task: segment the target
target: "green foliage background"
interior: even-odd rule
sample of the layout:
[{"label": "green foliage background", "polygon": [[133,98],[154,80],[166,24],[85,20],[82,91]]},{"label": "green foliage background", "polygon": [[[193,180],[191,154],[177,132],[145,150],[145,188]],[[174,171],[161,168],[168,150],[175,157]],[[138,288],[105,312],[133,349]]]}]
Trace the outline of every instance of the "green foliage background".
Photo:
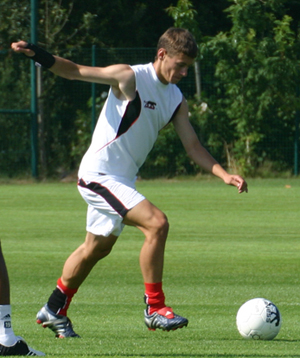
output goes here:
[{"label": "green foliage background", "polygon": [[[142,59],[136,56],[136,47],[154,50],[160,34],[172,25],[187,27],[195,34],[200,47],[201,95],[195,96],[195,82],[190,82],[185,93],[190,102],[190,117],[203,143],[216,158],[228,169],[248,176],[263,175],[292,174],[294,167],[297,122],[299,118],[299,34],[300,4],[295,0],[237,0],[197,1],[180,0],[175,4],[168,0],[156,1],[112,1],[108,3],[98,0],[84,2],[76,0],[71,1],[41,0],[38,4],[38,35],[39,45],[51,52],[85,64],[91,64],[91,47],[108,50],[109,57],[100,56],[97,65],[102,66],[118,62],[133,63]],[[91,134],[91,98],[90,84],[69,82],[57,77],[46,71],[42,71],[42,94],[39,100],[39,108],[42,115],[42,123],[39,128],[40,177],[63,176],[76,170],[81,157],[89,143]],[[27,40],[30,35],[30,3],[24,0],[14,1],[3,0],[0,5],[0,109],[28,110],[30,106],[30,78],[29,63],[22,57],[9,52],[10,43],[21,38]],[[0,168],[2,175],[12,176],[30,173],[30,115],[23,113],[0,113]],[[170,126],[161,132],[157,143],[140,173],[143,177],[164,176],[170,177],[182,174],[196,174],[200,171],[185,155],[173,130]],[[103,103],[102,94],[109,89],[97,85],[98,111]],[[124,56],[126,48],[131,55]],[[152,54],[146,61],[153,60]]]},{"label": "green foliage background", "polygon": [[282,170],[292,164],[280,155],[281,148],[280,144],[294,142],[296,112],[299,111],[299,44],[298,31],[294,32],[291,25],[294,19],[286,13],[285,1],[260,1],[244,0],[235,2],[226,11],[231,19],[233,25],[230,31],[226,33],[222,32],[202,45],[202,54],[206,51],[212,51],[217,60],[215,76],[217,80],[215,84],[218,88],[217,96],[214,100],[213,110],[216,114],[208,117],[214,121],[216,127],[220,120],[227,123],[226,130],[230,132],[227,138],[223,138],[233,166],[240,167],[247,174],[253,174],[259,165],[267,159]]}]

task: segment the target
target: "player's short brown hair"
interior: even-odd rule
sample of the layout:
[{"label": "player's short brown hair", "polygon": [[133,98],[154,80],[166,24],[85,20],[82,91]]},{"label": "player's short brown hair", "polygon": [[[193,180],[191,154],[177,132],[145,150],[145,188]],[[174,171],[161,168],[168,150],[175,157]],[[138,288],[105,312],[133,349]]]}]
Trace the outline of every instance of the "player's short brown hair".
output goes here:
[{"label": "player's short brown hair", "polygon": [[198,47],[196,42],[192,34],[187,30],[182,28],[178,28],[172,27],[167,30],[160,38],[157,45],[157,52],[160,48],[164,48],[171,57],[180,53],[184,54],[191,58],[196,58],[198,51]]}]

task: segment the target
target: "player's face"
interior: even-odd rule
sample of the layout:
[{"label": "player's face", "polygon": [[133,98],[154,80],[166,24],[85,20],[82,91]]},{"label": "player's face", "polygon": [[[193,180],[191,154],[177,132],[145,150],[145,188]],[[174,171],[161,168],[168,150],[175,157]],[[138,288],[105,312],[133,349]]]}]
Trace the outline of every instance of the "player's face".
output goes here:
[{"label": "player's face", "polygon": [[194,59],[191,58],[184,54],[178,54],[171,57],[166,53],[165,54],[161,64],[161,69],[159,78],[162,82],[166,84],[168,83],[177,84],[182,78],[187,76],[189,67],[194,64]]}]

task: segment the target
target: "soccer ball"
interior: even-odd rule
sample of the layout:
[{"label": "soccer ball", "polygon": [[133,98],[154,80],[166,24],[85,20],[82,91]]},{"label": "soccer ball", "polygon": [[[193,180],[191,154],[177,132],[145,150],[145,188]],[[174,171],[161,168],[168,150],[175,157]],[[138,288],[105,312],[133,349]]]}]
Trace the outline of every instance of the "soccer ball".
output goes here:
[{"label": "soccer ball", "polygon": [[244,303],[239,309],[237,313],[236,320],[237,328],[242,337],[246,339],[265,340],[271,340],[276,337],[280,330],[282,321],[281,319],[281,315],[277,307],[270,301],[266,299],[262,298],[254,298]]}]

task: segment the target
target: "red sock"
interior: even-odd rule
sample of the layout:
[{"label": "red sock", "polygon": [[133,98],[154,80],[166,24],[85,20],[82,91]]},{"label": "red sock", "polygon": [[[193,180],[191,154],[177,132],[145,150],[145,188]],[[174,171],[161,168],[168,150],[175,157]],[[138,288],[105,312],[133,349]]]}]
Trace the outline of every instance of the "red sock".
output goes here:
[{"label": "red sock", "polygon": [[74,289],[71,289],[65,286],[62,282],[61,278],[59,278],[57,282],[57,288],[66,296],[64,305],[59,310],[58,314],[66,316],[67,315],[67,311],[74,295],[78,290],[78,288]]},{"label": "red sock", "polygon": [[145,283],[145,302],[147,305],[148,314],[152,314],[162,308],[165,307],[165,297],[162,288],[162,282],[158,282],[160,283]]}]

